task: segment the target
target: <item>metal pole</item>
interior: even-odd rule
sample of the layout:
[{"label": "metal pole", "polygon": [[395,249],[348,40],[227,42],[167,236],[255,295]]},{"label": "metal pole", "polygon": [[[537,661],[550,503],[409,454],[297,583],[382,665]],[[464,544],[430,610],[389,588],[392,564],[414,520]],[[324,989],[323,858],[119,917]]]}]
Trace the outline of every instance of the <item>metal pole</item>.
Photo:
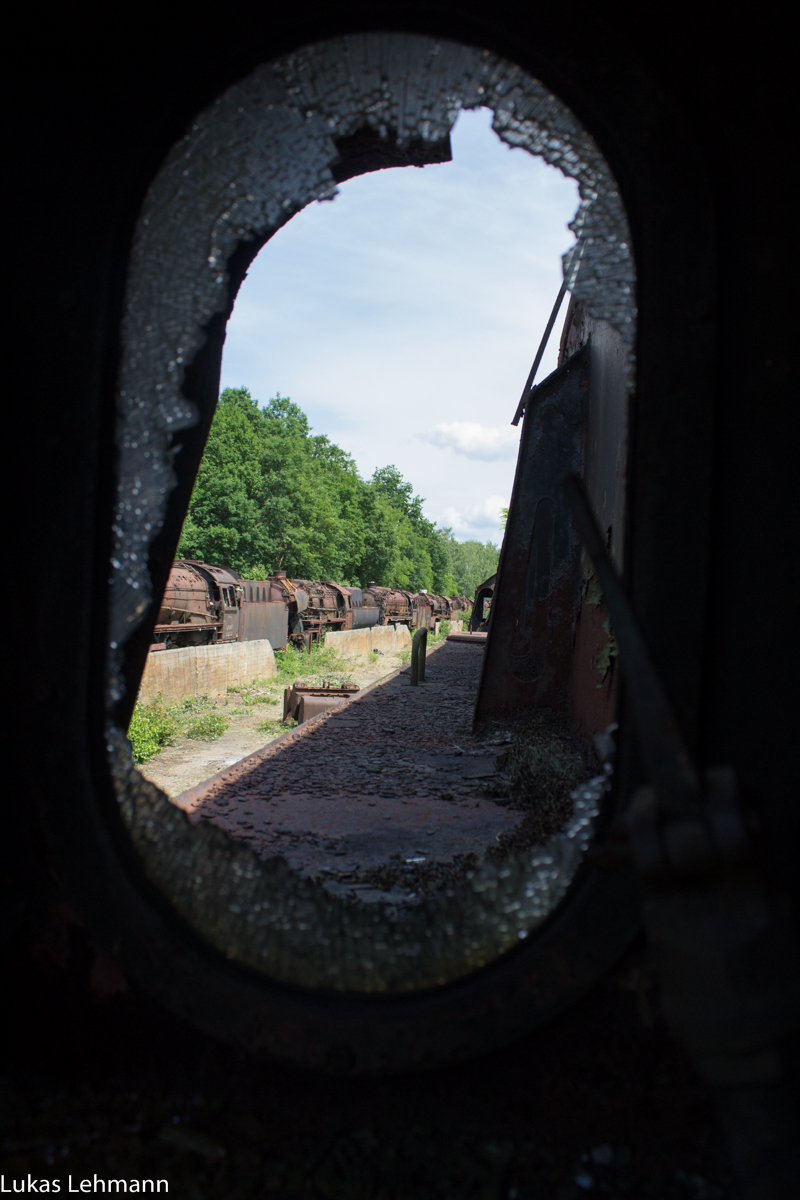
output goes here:
[{"label": "metal pole", "polygon": [[424,682],[425,676],[425,667],[427,644],[427,629],[421,628],[415,632],[412,641],[410,680],[410,686],[417,686],[419,682]]},{"label": "metal pole", "polygon": [[534,380],[563,300],[568,288],[568,281],[565,279],[561,286],[538,349],[530,372],[525,385],[514,417],[511,424],[517,426],[524,412]]}]

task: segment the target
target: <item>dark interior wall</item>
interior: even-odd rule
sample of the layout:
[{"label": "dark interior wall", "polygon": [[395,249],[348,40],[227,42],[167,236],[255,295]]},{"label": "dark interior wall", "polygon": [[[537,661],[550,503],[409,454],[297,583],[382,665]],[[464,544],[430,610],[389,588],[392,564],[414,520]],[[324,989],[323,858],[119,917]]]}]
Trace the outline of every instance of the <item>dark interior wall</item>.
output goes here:
[{"label": "dark interior wall", "polygon": [[[635,600],[685,731],[705,763],[733,762],[763,811],[773,868],[793,886],[797,848],[796,678],[795,389],[791,358],[794,299],[786,216],[793,206],[786,149],[794,140],[781,8],[769,3],[715,15],[680,5],[654,10],[630,3],[547,5],[472,1],[459,4],[308,4],[299,9],[233,2],[213,9],[74,6],[56,13],[25,12],[7,67],[12,216],[5,254],[13,291],[7,441],[17,482],[6,506],[12,563],[28,594],[24,621],[7,632],[8,661],[19,724],[4,726],[5,758],[14,771],[2,851],[7,955],[22,997],[36,998],[38,1054],[80,1031],[85,1053],[69,1061],[73,1080],[101,1049],[87,983],[93,954],[86,948],[45,957],[61,983],[35,974],[30,947],[61,937],[67,861],[78,863],[99,911],[104,897],[80,841],[96,819],[86,806],[107,787],[102,749],[101,705],[108,519],[113,496],[113,396],[125,263],[136,213],[150,178],[195,111],[257,64],[308,41],[360,29],[401,29],[474,42],[517,61],[560,95],[595,136],[620,183],[632,226],[640,283],[640,376],[634,415],[628,570]],[[637,1073],[620,1037],[595,1073],[620,1072],[620,1097]],[[134,1018],[123,1004],[106,1012],[105,1048],[126,1037]],[[149,1001],[141,1000],[147,1045],[169,1036]],[[202,430],[185,438],[185,479],[202,451]],[[581,1060],[564,1050],[564,1088],[582,1078]],[[55,825],[39,815],[54,809],[71,814],[48,849]],[[689,1146],[697,1131],[677,1119],[675,1138]],[[21,1005],[15,1048],[24,1060]],[[184,1029],[186,1061],[198,1051]],[[575,1030],[593,1027],[581,1008]],[[453,1087],[469,1091],[469,1068]]]}]

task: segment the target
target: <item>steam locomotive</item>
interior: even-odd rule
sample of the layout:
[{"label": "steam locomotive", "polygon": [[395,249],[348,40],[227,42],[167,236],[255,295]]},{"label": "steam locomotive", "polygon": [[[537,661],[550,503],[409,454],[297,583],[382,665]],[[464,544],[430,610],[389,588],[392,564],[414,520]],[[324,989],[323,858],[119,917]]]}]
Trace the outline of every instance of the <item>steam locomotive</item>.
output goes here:
[{"label": "steam locomotive", "polygon": [[262,580],[243,580],[235,571],[193,560],[179,560],[173,564],[159,611],[150,651],[267,638],[276,650],[291,643],[309,648],[328,630],[346,630],[401,623],[412,629],[436,629],[442,620],[457,620],[460,612],[471,605],[468,598],[461,596],[450,597],[381,587],[371,582],[367,588],[347,587],[332,582],[291,579],[282,571]]}]

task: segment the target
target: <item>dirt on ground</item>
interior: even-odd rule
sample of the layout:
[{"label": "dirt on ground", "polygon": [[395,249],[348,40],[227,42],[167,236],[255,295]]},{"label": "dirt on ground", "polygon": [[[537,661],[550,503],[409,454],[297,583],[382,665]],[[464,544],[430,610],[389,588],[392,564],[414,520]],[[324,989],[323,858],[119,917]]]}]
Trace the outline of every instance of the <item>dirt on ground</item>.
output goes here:
[{"label": "dirt on ground", "polygon": [[[272,742],[285,733],[287,729],[279,725],[283,714],[283,699],[275,700],[268,695],[258,703],[258,689],[245,687],[241,690],[209,701],[209,710],[218,712],[231,722],[225,733],[211,741],[193,739],[185,735],[178,735],[173,744],[165,747],[153,758],[139,766],[141,773],[171,797],[175,797]],[[370,657],[348,660],[349,676],[362,690],[389,675],[405,663],[404,655],[373,653]],[[271,727],[266,731],[259,727],[266,723]]]}]

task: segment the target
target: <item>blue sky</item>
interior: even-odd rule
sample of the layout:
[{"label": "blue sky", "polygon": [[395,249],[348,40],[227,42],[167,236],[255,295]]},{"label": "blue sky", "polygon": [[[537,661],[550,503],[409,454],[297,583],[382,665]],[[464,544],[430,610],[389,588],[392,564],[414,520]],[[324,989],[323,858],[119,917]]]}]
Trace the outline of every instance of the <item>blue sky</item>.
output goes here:
[{"label": "blue sky", "polygon": [[[393,462],[423,498],[427,517],[452,528],[459,539],[500,540],[499,509],[509,501],[519,433],[509,424],[561,280],[561,256],[574,240],[566,226],[578,204],[576,184],[522,149],[508,149],[490,129],[490,112],[461,112],[452,134],[453,162],[423,167],[384,170],[344,182],[334,201],[310,204],[277,233],[257,256],[241,289],[228,327],[221,386],[246,386],[263,403],[280,391],[304,409],[312,426],[352,454],[365,478],[377,467]],[[537,377],[541,379],[555,366],[560,318]]]}]

